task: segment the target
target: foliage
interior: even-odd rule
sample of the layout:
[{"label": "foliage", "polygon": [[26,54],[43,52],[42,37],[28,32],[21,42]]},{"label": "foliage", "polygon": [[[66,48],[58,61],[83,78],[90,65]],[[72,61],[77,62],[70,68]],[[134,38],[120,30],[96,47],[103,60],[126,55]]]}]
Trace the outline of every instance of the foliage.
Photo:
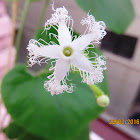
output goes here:
[{"label": "foliage", "polygon": [[64,93],[58,96],[57,95],[51,96],[51,94],[46,91],[43,86],[44,81],[49,73],[46,73],[39,76],[35,77],[29,74],[26,69],[23,65],[17,65],[14,69],[7,74],[3,80],[2,85],[2,94],[3,100],[8,111],[12,117],[15,122],[20,125],[26,130],[31,133],[37,135],[41,137],[58,140],[65,140],[70,139],[78,134],[91,120],[95,118],[104,110],[98,106],[91,90],[86,84],[80,84],[81,79],[78,73],[72,73],[70,76],[74,84],[77,84],[77,87],[73,93],[71,94]]},{"label": "foliage", "polygon": [[94,15],[96,19],[100,21],[101,20],[105,22],[108,28],[112,31],[120,34],[121,33],[125,32],[125,31],[133,20],[135,16],[135,13],[132,5],[131,0],[85,0],[75,0],[80,7],[85,11],[90,13]]},{"label": "foliage", "polygon": [[[9,139],[25,140],[47,140],[49,139],[45,139],[31,134],[26,131],[21,127],[14,122],[11,122],[8,127],[3,130],[3,131]],[[88,140],[89,138],[89,127],[84,128],[82,131],[81,131],[79,135],[78,135],[73,139],[71,140],[82,140],[80,139],[84,140]]]}]

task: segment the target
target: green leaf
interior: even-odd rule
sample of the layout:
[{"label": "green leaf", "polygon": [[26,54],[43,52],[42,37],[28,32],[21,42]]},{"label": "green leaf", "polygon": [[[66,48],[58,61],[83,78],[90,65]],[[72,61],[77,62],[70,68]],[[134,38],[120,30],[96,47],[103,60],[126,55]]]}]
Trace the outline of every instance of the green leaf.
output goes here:
[{"label": "green leaf", "polygon": [[49,139],[44,139],[30,134],[28,133],[24,133],[24,134],[20,136],[17,140],[47,140]]},{"label": "green leaf", "polygon": [[77,137],[72,140],[89,140],[89,131],[90,131],[89,127],[87,127],[83,129]]},{"label": "green leaf", "polygon": [[40,138],[36,136],[31,134],[26,131],[21,127],[14,122],[11,122],[3,131],[9,139],[25,140],[48,140],[46,139]]},{"label": "green leaf", "polygon": [[[98,106],[91,90],[86,84],[81,83],[81,79],[79,73],[70,73],[70,79],[72,79],[72,83],[77,85],[72,94],[64,93],[58,96],[58,95],[51,96],[50,92],[45,91],[43,85],[46,78],[50,73],[35,77],[31,76],[28,72],[24,65],[18,65],[5,76],[2,82],[2,97],[6,107],[8,111],[11,115],[13,119],[18,125],[22,127],[28,132],[37,136],[54,140],[70,140],[80,133],[81,130],[91,121],[99,116],[99,115],[104,109]],[[107,94],[105,84],[105,79],[101,86],[105,93]]]},{"label": "green leaf", "polygon": [[9,139],[13,139],[17,138],[21,135],[24,135],[22,134],[26,132],[20,127],[13,122],[11,122],[8,127],[6,127],[3,131]]},{"label": "green leaf", "polygon": [[114,32],[119,33],[119,34],[124,32],[128,27],[133,20],[135,16],[135,13],[132,5],[131,0],[85,0],[75,0],[77,3],[84,11],[89,12],[95,16],[96,20],[99,20],[104,21],[109,29]]},{"label": "green leaf", "polygon": [[[44,139],[31,134],[26,131],[21,127],[14,122],[11,122],[3,131],[8,138],[10,139],[25,140],[47,140],[49,139]],[[89,140],[89,127],[87,127],[83,129],[78,135],[79,136],[75,136],[77,137],[71,140],[82,140],[80,139],[85,140]]]}]

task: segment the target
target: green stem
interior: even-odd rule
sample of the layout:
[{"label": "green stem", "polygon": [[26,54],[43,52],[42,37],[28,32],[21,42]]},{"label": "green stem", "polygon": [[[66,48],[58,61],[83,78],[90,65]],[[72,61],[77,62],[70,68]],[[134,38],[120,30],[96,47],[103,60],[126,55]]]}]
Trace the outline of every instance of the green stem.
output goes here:
[{"label": "green stem", "polygon": [[[44,19],[45,14],[49,3],[49,0],[45,0],[42,11],[40,17],[40,18],[38,22],[35,33],[34,32],[34,37],[32,38],[36,38],[37,36],[38,31],[39,31]],[[27,63],[28,59],[28,57],[25,62]]]},{"label": "green stem", "polygon": [[49,0],[45,0],[43,8],[41,14],[40,18],[38,22],[37,26],[34,36],[35,38],[43,22],[46,11],[49,3]]},{"label": "green stem", "polygon": [[28,11],[30,4],[30,0],[25,0],[25,3],[23,12],[21,18],[20,24],[20,28],[17,35],[16,44],[16,52],[15,63],[17,63],[19,49],[20,47],[21,39],[24,26],[25,21]]},{"label": "green stem", "polygon": [[105,94],[99,87],[95,85],[91,85],[90,87],[94,94],[95,98],[97,98],[102,95],[106,95]]}]

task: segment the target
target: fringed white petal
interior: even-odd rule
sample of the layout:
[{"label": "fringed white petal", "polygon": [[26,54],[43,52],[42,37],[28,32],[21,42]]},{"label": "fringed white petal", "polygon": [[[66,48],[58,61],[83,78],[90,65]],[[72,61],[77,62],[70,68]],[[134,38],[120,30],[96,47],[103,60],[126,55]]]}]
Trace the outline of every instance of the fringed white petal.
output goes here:
[{"label": "fringed white petal", "polygon": [[92,72],[93,69],[92,62],[88,60],[89,59],[85,57],[84,54],[79,53],[75,54],[75,55],[71,61],[71,64],[75,66],[73,67],[76,67],[80,70],[85,71]]},{"label": "fringed white petal", "polygon": [[41,44],[38,42],[34,40],[30,40],[27,49],[29,52],[29,57],[28,66],[32,66],[37,63],[38,64],[45,63],[47,62],[47,58],[54,59],[54,58],[58,58],[58,54],[59,48],[61,46],[55,45],[51,45],[47,46],[46,44],[46,46]]},{"label": "fringed white petal", "polygon": [[69,27],[67,27],[65,22],[61,22],[58,27],[58,39],[60,46],[65,46],[70,44],[72,40],[72,37],[70,32],[68,28]]},{"label": "fringed white petal", "polygon": [[58,26],[61,22],[66,22],[64,23],[68,24],[69,27],[70,25],[73,26],[73,19],[68,15],[68,11],[67,10],[64,6],[56,9],[57,10],[54,9],[54,5],[53,4],[52,9],[54,12],[55,10],[54,14],[52,14],[52,17],[48,20],[47,21],[45,24],[45,29],[48,30],[52,27],[50,26],[54,26],[54,25]]},{"label": "fringed white petal", "polygon": [[76,58],[71,61],[72,65],[73,63],[74,69],[76,71],[75,67],[79,69],[81,77],[83,78],[82,82],[85,83],[87,83],[89,85],[96,84],[103,81],[104,76],[103,75],[103,70],[107,69],[106,68],[106,63],[103,56],[99,56],[97,55],[94,62],[89,60],[82,54],[80,54],[74,57]]},{"label": "fringed white petal", "polygon": [[57,95],[60,94],[64,93],[66,91],[68,93],[72,93],[73,91],[73,86],[74,88],[73,84],[71,84],[69,85],[71,86],[67,85],[66,80],[67,79],[65,79],[60,82],[58,82],[55,78],[53,73],[52,75],[48,76],[49,81],[45,81],[44,86],[44,88],[48,91],[50,91],[52,96],[55,94]]},{"label": "fringed white petal", "polygon": [[95,43],[100,43],[100,41],[106,34],[105,27],[106,27],[103,21],[96,22],[94,16],[90,15],[88,15],[88,17],[82,20],[81,23],[83,25],[85,25],[86,23],[87,27],[85,33],[85,34],[80,36],[72,42],[72,45],[78,50],[83,50],[87,49],[88,45]]},{"label": "fringed white petal", "polygon": [[88,17],[82,20],[81,23],[82,25],[86,25],[87,27],[85,33],[86,34],[87,33],[88,34],[92,34],[93,39],[92,42],[95,43],[100,43],[100,40],[103,39],[103,38],[106,34],[105,27],[106,29],[106,26],[104,22],[102,21],[96,22],[94,16],[90,15],[88,15]]},{"label": "fringed white petal", "polygon": [[54,74],[55,79],[60,82],[60,81],[64,79],[64,78],[67,74],[69,71],[70,67],[70,63],[69,62],[62,59],[58,59],[56,62]]},{"label": "fringed white petal", "polygon": [[41,56],[46,57],[53,59],[55,58],[59,58],[58,54],[59,48],[61,46],[57,45],[52,45],[46,46],[46,45],[43,47],[38,48],[40,49],[40,52]]},{"label": "fringed white petal", "polygon": [[70,67],[70,63],[66,61],[65,61],[62,59],[58,59],[56,62],[55,69],[54,73],[52,75],[48,76],[49,81],[45,81],[44,87],[49,91],[50,91],[52,95],[56,94],[57,95],[62,93],[66,91],[66,92],[71,93],[73,92],[73,86],[71,83],[69,87],[66,82],[67,77],[67,73],[69,72]]},{"label": "fringed white petal", "polygon": [[87,35],[83,35],[79,37],[72,42],[72,46],[76,47],[74,48],[78,50],[83,50],[87,49],[88,45],[90,45],[93,40],[94,39],[93,34],[85,34]]}]

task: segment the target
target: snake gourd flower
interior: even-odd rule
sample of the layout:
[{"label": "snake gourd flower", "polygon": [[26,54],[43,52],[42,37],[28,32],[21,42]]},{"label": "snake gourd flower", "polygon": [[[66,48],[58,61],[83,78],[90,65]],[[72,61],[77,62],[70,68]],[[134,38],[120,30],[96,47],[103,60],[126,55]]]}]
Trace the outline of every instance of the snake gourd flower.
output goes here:
[{"label": "snake gourd flower", "polygon": [[[88,14],[86,18],[82,19],[81,22],[82,25],[86,25],[86,30],[84,34],[76,38],[73,34],[73,24],[74,22],[71,16],[68,15],[68,11],[65,7],[61,7],[56,9],[52,6],[52,11],[53,9],[54,13],[50,19],[45,23],[45,28],[43,29],[47,31],[52,27],[56,30],[58,34],[51,33],[48,35],[52,35],[58,40],[59,44],[59,45],[51,41],[45,45],[36,40],[32,39],[29,42],[27,49],[29,52],[29,57],[28,66],[32,66],[37,63],[37,64],[46,63],[51,59],[55,59],[56,65],[49,70],[54,70],[53,74],[49,75],[47,81],[45,81],[44,86],[46,90],[50,91],[52,95],[56,94],[56,95],[60,94],[64,92],[72,93],[73,91],[74,84],[67,85],[67,77],[70,71],[70,70],[75,71],[79,71],[83,83],[88,83],[86,84],[91,85],[96,84],[103,81],[104,75],[103,77],[103,72],[106,68],[106,62],[104,56],[100,56],[94,52],[93,51],[94,57],[90,58],[86,57],[86,53],[82,53],[89,48],[88,44],[89,45],[96,43],[100,44],[100,40],[106,35],[105,27],[106,29],[105,22],[101,21],[96,22],[94,16]],[[94,61],[91,61],[92,58],[94,58]]]}]

